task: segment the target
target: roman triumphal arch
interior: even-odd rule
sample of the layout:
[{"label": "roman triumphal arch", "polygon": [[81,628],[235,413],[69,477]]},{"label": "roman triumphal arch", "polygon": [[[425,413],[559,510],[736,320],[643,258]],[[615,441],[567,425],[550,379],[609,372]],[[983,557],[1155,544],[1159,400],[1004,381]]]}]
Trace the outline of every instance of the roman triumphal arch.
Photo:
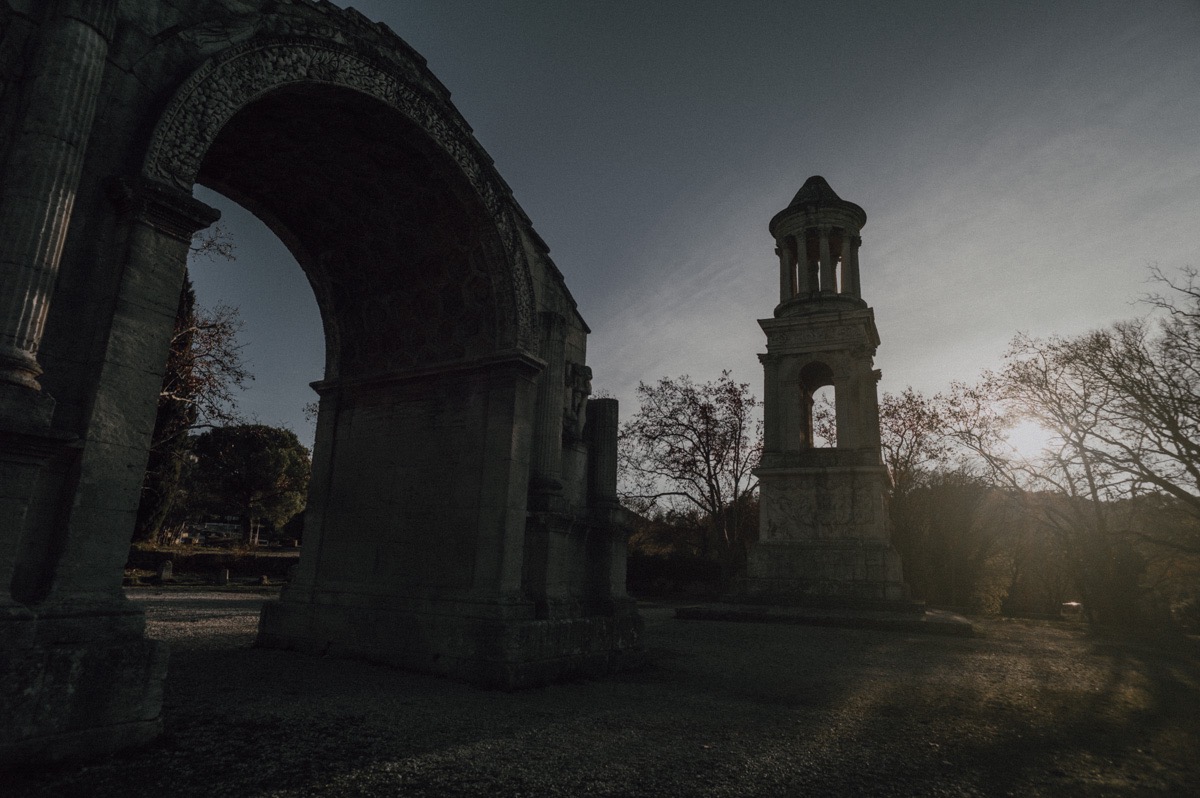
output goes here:
[{"label": "roman triumphal arch", "polygon": [[210,186],[253,211],[288,245],[313,287],[326,333],[326,368],[316,383],[319,411],[303,549],[296,576],[261,616],[259,645],[355,656],[500,687],[534,684],[577,673],[601,673],[637,661],[641,623],[624,592],[624,518],[615,497],[616,402],[588,399],[587,328],[542,241],[424,61],[392,32],[351,11],[314,1],[3,0],[0,4],[0,261],[4,280],[0,303],[0,583],[0,762],[62,758],[135,744],[157,734],[167,652],[144,635],[142,614],[122,594],[121,583],[189,241],[220,215],[191,196],[194,184]]}]

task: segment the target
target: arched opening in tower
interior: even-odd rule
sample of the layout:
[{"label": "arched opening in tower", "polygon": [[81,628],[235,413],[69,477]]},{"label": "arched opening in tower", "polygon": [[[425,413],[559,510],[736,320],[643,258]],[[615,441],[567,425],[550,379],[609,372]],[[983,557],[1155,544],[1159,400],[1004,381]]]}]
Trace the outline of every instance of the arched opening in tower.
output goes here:
[{"label": "arched opening in tower", "polygon": [[826,363],[815,361],[802,368],[800,373],[801,431],[800,448],[836,447],[837,443],[836,395],[832,370]]}]

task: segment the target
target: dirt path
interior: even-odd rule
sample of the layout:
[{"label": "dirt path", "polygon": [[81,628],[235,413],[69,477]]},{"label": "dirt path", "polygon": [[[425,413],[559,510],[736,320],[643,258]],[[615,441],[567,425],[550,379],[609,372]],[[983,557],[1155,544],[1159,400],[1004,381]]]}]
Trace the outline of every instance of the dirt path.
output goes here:
[{"label": "dirt path", "polygon": [[1043,623],[981,622],[985,637],[962,639],[876,631],[674,620],[669,606],[644,607],[652,667],[637,673],[516,693],[499,693],[355,662],[251,649],[260,594],[141,592],[152,635],[171,641],[173,652],[164,710],[167,735],[151,748],[90,766],[16,775],[0,792],[4,796],[278,796],[468,796],[1107,795],[1200,795],[1200,663],[1194,646],[1168,651],[1089,638],[1081,629]]}]

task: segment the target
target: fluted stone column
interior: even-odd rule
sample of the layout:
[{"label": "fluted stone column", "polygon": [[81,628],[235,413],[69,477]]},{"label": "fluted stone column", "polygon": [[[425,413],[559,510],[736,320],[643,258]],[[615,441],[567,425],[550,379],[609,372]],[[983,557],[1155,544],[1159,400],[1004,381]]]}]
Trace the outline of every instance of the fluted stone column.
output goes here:
[{"label": "fluted stone column", "polygon": [[[0,348],[0,383],[41,390],[36,378],[41,372],[36,357],[72,211],[86,146],[90,136],[109,45],[115,24],[116,0],[57,0],[42,24],[24,86],[18,128],[6,162],[5,179],[0,187]],[[4,403],[9,417],[17,413]]]},{"label": "fluted stone column", "polygon": [[808,248],[807,231],[797,238],[798,264],[798,278],[797,295],[805,297],[817,289],[813,279],[813,270],[808,255]]},{"label": "fluted stone column", "polygon": [[14,650],[30,643],[32,613],[11,594],[26,521],[42,468],[73,436],[49,430],[54,402],[40,391],[36,356],[81,173],[84,154],[93,123],[100,84],[115,23],[116,0],[59,0],[46,10],[22,85],[17,121],[0,183],[0,486],[0,650]]},{"label": "fluted stone column", "polygon": [[844,239],[843,250],[843,292],[857,298],[861,298],[861,288],[859,264],[859,250],[862,240],[859,236],[847,234]]},{"label": "fluted stone column", "polygon": [[852,246],[851,237],[848,232],[843,232],[840,243],[840,251],[839,255],[842,269],[840,290],[839,293],[844,294],[852,294],[851,290],[848,265]]},{"label": "fluted stone column", "polygon": [[788,302],[793,296],[794,280],[793,275],[795,267],[793,255],[789,250],[787,238],[779,240],[776,250],[780,265],[780,303]]},{"label": "fluted stone column", "polygon": [[0,459],[0,650],[12,650],[28,646],[32,639],[34,614],[11,595],[11,587],[18,560],[18,552],[30,504],[30,498],[35,492],[38,477],[47,460],[59,449],[61,441],[39,435],[10,435],[6,433],[3,437],[4,454]]},{"label": "fluted stone column", "polygon": [[820,282],[820,289],[822,294],[836,293],[836,274],[834,261],[831,255],[830,238],[830,228],[821,226],[819,234]]}]

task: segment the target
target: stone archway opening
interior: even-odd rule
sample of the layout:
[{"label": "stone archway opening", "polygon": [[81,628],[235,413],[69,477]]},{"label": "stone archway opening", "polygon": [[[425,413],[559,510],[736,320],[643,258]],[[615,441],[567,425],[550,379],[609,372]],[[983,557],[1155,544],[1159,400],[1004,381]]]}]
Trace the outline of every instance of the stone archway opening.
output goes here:
[{"label": "stone archway opening", "polygon": [[[313,474],[327,474],[328,481],[312,485],[310,503],[324,511],[315,515],[304,537],[332,554],[324,570],[340,570],[339,580],[359,583],[409,577],[426,589],[470,589],[471,571],[460,566],[475,559],[469,535],[461,533],[474,523],[470,502],[445,489],[486,469],[469,455],[472,437],[483,437],[486,422],[477,409],[456,413],[454,398],[465,394],[462,378],[447,366],[484,360],[498,349],[505,312],[496,298],[492,279],[502,271],[503,255],[483,209],[454,163],[398,112],[352,89],[302,82],[275,89],[241,108],[222,128],[205,153],[195,180],[240,204],[265,223],[293,254],[313,289],[325,336],[325,373],[312,375],[319,395]],[[402,408],[395,403],[395,387],[423,369]],[[305,563],[312,579],[319,578],[313,563]]]},{"label": "stone archway opening", "polygon": [[[506,277],[505,254],[487,212],[455,163],[403,115],[368,96],[346,88],[306,82],[276,88],[238,110],[219,132],[202,159],[196,181],[229,197],[261,218],[295,256],[313,288],[325,333],[325,374],[314,385],[320,397],[301,577],[290,597],[308,605],[319,585],[336,581],[343,601],[350,592],[360,611],[375,604],[373,596],[401,585],[404,603],[422,603],[453,593],[457,600],[477,587],[486,532],[500,537],[523,519],[501,519],[486,530],[483,517],[494,514],[496,500],[488,491],[511,492],[503,480],[489,485],[497,461],[512,461],[513,452],[489,450],[484,444],[497,430],[494,402],[528,401],[538,364],[526,361],[516,368],[491,362],[514,336],[512,312],[496,285]],[[264,621],[264,640],[277,645],[302,645],[309,637]],[[494,395],[496,378],[507,386]]]},{"label": "stone archway opening", "polygon": [[262,219],[290,249],[313,287],[326,335],[325,380],[414,367],[418,365],[480,357],[498,348],[500,320],[492,286],[498,243],[487,236],[487,215],[453,163],[400,114],[373,99],[344,88],[315,84],[293,84],[276,90],[245,106],[224,126],[202,160],[196,181],[230,198]]},{"label": "stone archway opening", "polygon": [[[194,191],[196,198],[222,212],[220,221],[194,238],[187,271],[196,297],[196,306],[208,317],[230,310],[240,325],[235,341],[250,379],[232,393],[234,415],[255,422],[291,429],[311,451],[315,428],[316,394],[309,385],[324,376],[325,336],[319,309],[307,278],[295,258],[276,233],[240,204],[212,189],[197,185]],[[197,252],[196,248],[214,236],[231,250],[229,257],[217,250]]]}]

